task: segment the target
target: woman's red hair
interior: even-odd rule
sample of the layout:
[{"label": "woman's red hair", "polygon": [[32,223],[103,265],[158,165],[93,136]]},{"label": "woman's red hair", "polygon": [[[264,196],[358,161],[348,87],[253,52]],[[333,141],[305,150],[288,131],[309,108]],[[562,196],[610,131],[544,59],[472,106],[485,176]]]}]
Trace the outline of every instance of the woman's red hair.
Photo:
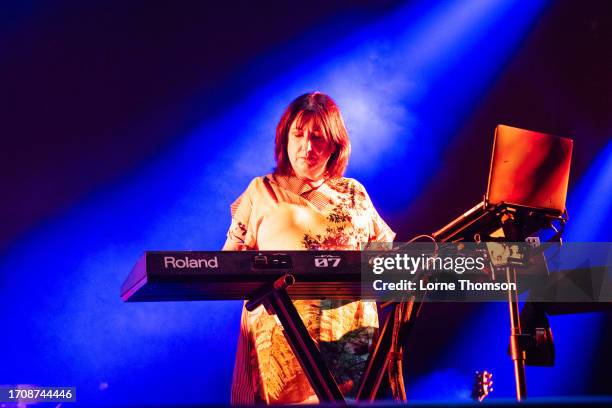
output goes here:
[{"label": "woman's red hair", "polygon": [[276,128],[275,149],[275,158],[277,165],[275,173],[281,175],[295,175],[288,156],[287,150],[289,130],[293,122],[297,119],[299,127],[303,124],[314,120],[327,140],[333,144],[335,148],[327,164],[327,177],[342,177],[346,169],[351,149],[347,131],[338,106],[332,98],[325,94],[318,92],[313,92],[301,95],[291,102],[283,114]]}]

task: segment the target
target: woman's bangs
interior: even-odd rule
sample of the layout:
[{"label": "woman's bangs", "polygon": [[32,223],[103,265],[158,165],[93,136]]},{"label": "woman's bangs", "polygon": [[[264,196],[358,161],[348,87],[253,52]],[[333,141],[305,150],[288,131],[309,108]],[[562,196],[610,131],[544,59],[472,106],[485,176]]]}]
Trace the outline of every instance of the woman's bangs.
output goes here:
[{"label": "woman's bangs", "polygon": [[306,125],[312,123],[314,124],[313,128],[318,128],[321,132],[327,141],[333,141],[331,137],[331,133],[323,112],[311,111],[308,110],[299,112],[296,118],[296,127],[301,130]]}]

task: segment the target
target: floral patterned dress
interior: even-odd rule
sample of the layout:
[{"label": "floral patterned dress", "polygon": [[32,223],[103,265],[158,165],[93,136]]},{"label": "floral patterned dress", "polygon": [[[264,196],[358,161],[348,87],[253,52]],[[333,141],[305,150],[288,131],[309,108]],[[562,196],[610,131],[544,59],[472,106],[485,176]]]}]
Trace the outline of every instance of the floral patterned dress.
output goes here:
[{"label": "floral patterned dress", "polygon": [[[359,249],[362,242],[392,242],[395,235],[375,210],[363,186],[354,179],[344,178],[329,179],[315,188],[295,177],[268,175],[253,179],[245,192],[232,204],[232,220],[228,235],[229,239],[250,249],[269,250],[312,250]],[[274,316],[268,314],[262,305],[250,312],[243,308],[240,333],[232,389],[232,404],[251,404],[257,402],[272,404],[307,402],[316,404],[317,398],[283,334],[282,329]],[[377,310],[374,302],[327,300],[295,300],[294,304],[312,338],[318,346],[327,365],[340,387],[349,398],[355,394],[368,357],[373,337],[378,326]]]}]

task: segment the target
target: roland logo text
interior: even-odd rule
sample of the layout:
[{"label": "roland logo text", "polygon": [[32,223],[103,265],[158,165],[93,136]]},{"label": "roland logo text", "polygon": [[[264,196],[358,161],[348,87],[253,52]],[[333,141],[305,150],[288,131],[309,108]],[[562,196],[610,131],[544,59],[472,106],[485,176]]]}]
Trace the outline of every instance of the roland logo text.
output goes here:
[{"label": "roland logo text", "polygon": [[217,255],[209,259],[197,259],[191,258],[187,256],[178,258],[171,256],[164,256],[164,267],[167,268],[185,269],[187,268],[191,269],[202,268],[218,268],[218,262]]}]

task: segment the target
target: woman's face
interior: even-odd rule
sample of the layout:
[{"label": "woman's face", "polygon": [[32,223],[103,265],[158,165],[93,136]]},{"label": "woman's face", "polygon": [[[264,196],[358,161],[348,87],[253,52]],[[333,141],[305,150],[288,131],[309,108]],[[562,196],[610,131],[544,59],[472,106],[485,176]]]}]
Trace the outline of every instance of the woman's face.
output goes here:
[{"label": "woman's face", "polygon": [[328,141],[314,120],[311,120],[301,124],[299,115],[293,122],[289,130],[288,138],[287,151],[291,166],[298,177],[306,180],[315,181],[322,179],[326,170],[326,166],[335,147],[332,143]]}]

